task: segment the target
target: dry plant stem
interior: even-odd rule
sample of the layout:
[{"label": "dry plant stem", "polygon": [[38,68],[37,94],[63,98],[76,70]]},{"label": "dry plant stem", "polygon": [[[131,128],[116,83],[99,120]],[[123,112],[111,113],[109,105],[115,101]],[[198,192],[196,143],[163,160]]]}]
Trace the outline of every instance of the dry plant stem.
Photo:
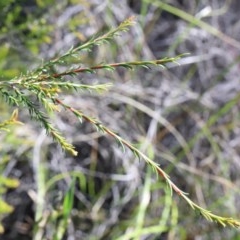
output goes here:
[{"label": "dry plant stem", "polygon": [[192,209],[197,210],[198,210],[200,214],[208,220],[210,221],[214,221],[224,226],[228,225],[234,227],[240,227],[240,222],[232,218],[223,217],[216,215],[194,203],[191,199],[187,197],[187,193],[184,192],[175,185],[171,180],[169,176],[159,165],[149,158],[146,155],[136,148],[130,143],[122,138],[97,120],[88,116],[72,107],[64,103],[60,100],[58,99],[54,99],[55,102],[71,112],[81,121],[83,119],[92,124],[99,130],[113,137],[123,148],[124,150],[124,146],[125,146],[133,152],[136,157],[141,158],[154,169],[157,173],[159,175],[165,180],[169,187],[172,194],[172,190],[185,200],[190,205]]},{"label": "dry plant stem", "polygon": [[168,12],[181,18],[186,21],[195,25],[205,30],[214,36],[218,37],[218,38],[239,50],[240,48],[240,42],[230,37],[219,30],[215,28],[209,24],[199,19],[184,11],[162,1],[143,0],[147,3],[153,4],[154,5]]}]

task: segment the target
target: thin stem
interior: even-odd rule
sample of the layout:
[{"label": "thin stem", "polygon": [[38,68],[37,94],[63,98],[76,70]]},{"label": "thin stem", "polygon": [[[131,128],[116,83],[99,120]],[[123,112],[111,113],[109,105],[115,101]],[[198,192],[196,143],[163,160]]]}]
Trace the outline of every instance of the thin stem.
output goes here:
[{"label": "thin stem", "polygon": [[129,142],[125,140],[108,128],[101,123],[97,120],[88,116],[72,107],[64,103],[60,100],[58,99],[53,100],[58,104],[62,106],[66,109],[70,111],[77,117],[80,119],[83,119],[97,127],[97,129],[113,137],[117,142],[121,144],[124,149],[124,145],[125,146],[133,152],[135,156],[142,159],[154,169],[157,173],[159,175],[163,178],[170,188],[171,192],[172,192],[172,190],[185,200],[192,208],[199,211],[201,215],[207,219],[207,220],[214,221],[222,225],[223,226],[229,225],[235,227],[240,227],[240,221],[236,220],[232,218],[224,217],[216,215],[194,203],[191,199],[187,197],[187,193],[186,193],[180,189],[177,185],[172,182],[168,174],[156,163],[135,147]]}]

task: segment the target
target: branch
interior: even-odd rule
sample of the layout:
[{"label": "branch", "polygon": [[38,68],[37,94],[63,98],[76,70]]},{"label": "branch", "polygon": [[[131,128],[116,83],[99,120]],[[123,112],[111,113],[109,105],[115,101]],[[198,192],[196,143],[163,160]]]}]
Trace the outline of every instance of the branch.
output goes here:
[{"label": "branch", "polygon": [[134,155],[140,159],[141,158],[155,170],[157,174],[163,178],[169,187],[172,193],[173,190],[176,193],[181,197],[190,205],[192,209],[199,211],[199,213],[209,221],[214,221],[220,224],[225,227],[227,225],[237,228],[240,227],[240,221],[236,220],[232,218],[224,217],[216,215],[194,203],[187,195],[187,194],[177,187],[177,185],[173,183],[168,174],[156,163],[151,159],[146,156],[146,155],[136,148],[129,142],[125,140],[111,130],[107,127],[97,120],[88,116],[72,107],[63,103],[60,99],[55,99],[55,102],[71,112],[82,122],[82,118],[83,119],[95,126],[97,130],[107,134],[111,136],[121,145],[123,149],[126,147],[131,150]]}]

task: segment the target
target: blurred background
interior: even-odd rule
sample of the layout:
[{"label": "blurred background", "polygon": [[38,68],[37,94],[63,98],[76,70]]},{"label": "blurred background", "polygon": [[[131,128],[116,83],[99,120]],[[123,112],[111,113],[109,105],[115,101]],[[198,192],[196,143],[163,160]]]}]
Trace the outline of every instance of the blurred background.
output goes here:
[{"label": "blurred background", "polygon": [[[77,46],[98,35],[118,26],[124,20],[131,16],[136,16],[136,24],[109,43],[94,48],[92,52],[83,52],[79,65],[90,66],[105,63],[159,59],[185,53],[190,53],[175,64],[168,64],[166,69],[157,66],[150,69],[137,68],[133,70],[117,69],[114,73],[101,70],[94,74],[87,73],[76,76],[75,81],[88,84],[113,82],[113,87],[102,95],[83,92],[64,93],[64,102],[98,119],[125,139],[131,142],[163,168],[171,177],[174,183],[187,193],[193,201],[219,215],[240,219],[240,126],[239,122],[240,114],[240,23],[239,18],[240,2],[236,0],[171,0],[167,1],[151,0],[39,0],[23,1],[10,0],[0,2],[0,80],[12,79],[41,65],[46,60],[59,56],[73,46]],[[14,208],[10,210],[1,208],[0,215],[5,232],[0,236],[2,240],[54,239],[76,239],[161,240],[186,239],[190,240],[225,239],[239,239],[240,234],[239,230],[209,222],[191,209],[188,204],[176,195],[170,196],[170,191],[165,184],[144,162],[136,159],[130,151],[123,152],[112,138],[98,132],[87,122],[80,123],[72,116],[63,111],[51,116],[51,120],[54,124],[75,147],[79,153],[77,157],[73,157],[63,152],[30,117],[26,109],[19,109],[19,119],[25,125],[12,127],[9,132],[0,132],[0,175],[7,179],[13,178],[19,181],[19,187],[3,187],[4,183],[0,181],[2,200]],[[15,108],[11,107],[1,97],[0,104],[0,122],[9,117]],[[73,204],[68,205],[67,221],[64,212],[68,196],[73,197]]]}]

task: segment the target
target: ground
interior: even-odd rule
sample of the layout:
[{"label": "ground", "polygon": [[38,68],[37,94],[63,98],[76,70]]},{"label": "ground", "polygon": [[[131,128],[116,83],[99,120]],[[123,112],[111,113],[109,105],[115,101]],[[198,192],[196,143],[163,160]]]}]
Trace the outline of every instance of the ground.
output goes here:
[{"label": "ground", "polygon": [[[159,59],[185,53],[190,53],[174,63],[168,64],[165,69],[158,66],[148,69],[138,68],[134,70],[118,69],[114,72],[99,71],[93,74],[80,74],[74,79],[87,84],[112,82],[113,86],[107,93],[95,94],[86,92],[66,93],[63,98],[66,103],[98,119],[121,136],[134,144],[167,171],[173,181],[196,202],[203,207],[220,215],[240,218],[239,174],[240,166],[239,151],[240,147],[239,136],[239,110],[240,29],[239,18],[240,2],[236,1],[209,0],[205,1],[104,1],[93,0],[89,1],[56,1],[56,7],[50,6],[40,8],[34,1],[22,5],[20,11],[22,18],[17,19],[14,25],[25,23],[31,14],[37,20],[24,32],[12,30],[2,34],[1,42],[9,44],[15,55],[9,55],[5,68],[17,61],[20,70],[32,69],[41,64],[44,59],[51,59],[73,46],[83,43],[93,35],[105,32],[131,16],[136,15],[136,23],[131,29],[108,44],[94,48],[92,52],[82,54],[83,65],[140,60]],[[79,123],[75,117],[63,110],[50,118],[55,125],[75,147],[79,154],[75,157],[62,151],[60,146],[52,141],[36,122],[30,119],[28,112],[19,108],[19,118],[25,125],[15,127],[1,136],[1,149],[0,158],[9,160],[4,163],[2,175],[19,179],[21,185],[15,189],[9,189],[4,196],[6,201],[14,207],[14,211],[3,219],[4,233],[0,238],[6,240],[53,239],[54,232],[61,230],[62,211],[64,199],[74,179],[74,200],[69,221],[63,239],[238,239],[239,231],[232,228],[223,228],[217,224],[209,222],[191,209],[182,199],[175,195],[171,196],[163,181],[143,161],[136,159],[130,151],[123,152],[112,138],[99,132],[87,122]],[[3,112],[12,112],[2,100],[1,107]],[[15,8],[19,3],[9,6],[8,11]]]}]

